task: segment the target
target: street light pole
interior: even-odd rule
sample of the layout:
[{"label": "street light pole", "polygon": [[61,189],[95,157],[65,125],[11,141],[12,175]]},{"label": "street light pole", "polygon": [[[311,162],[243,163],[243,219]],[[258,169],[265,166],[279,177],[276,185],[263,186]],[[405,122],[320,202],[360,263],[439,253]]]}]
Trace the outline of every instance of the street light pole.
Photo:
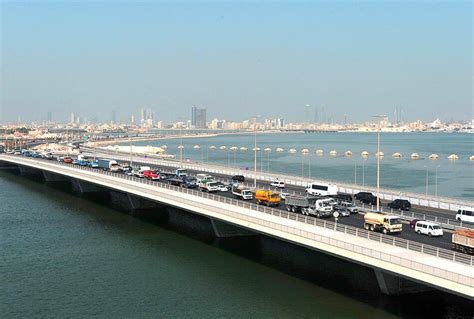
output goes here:
[{"label": "street light pole", "polygon": [[254,185],[255,189],[257,186],[257,128],[256,124],[257,122],[257,117],[259,116],[254,116]]},{"label": "street light pole", "polygon": [[428,195],[428,166],[425,165],[426,169],[426,182],[425,195]]},{"label": "street light pole", "polygon": [[[377,202],[377,211],[379,211],[380,207],[380,160],[380,136],[381,126],[379,122],[379,126],[377,132],[377,155],[376,153],[377,161]],[[376,115],[374,117],[380,118],[384,118],[387,116],[383,115]]]},{"label": "street light pole", "polygon": [[363,157],[362,166],[362,186],[365,186],[365,160]]},{"label": "street light pole", "polygon": [[438,169],[440,166],[441,165],[437,165],[435,168],[435,197],[439,196],[438,195],[438,179],[437,175]]},{"label": "street light pole", "polygon": [[379,202],[380,188],[380,127],[377,133],[377,175],[377,211],[379,211],[379,206],[380,206]]}]

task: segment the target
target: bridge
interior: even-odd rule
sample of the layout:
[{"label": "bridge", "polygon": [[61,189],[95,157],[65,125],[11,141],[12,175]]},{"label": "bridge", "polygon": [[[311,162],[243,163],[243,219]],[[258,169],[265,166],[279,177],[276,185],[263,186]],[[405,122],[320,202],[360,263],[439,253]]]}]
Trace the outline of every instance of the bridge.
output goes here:
[{"label": "bridge", "polygon": [[396,294],[435,289],[444,291],[474,300],[474,276],[473,257],[416,241],[367,231],[363,229],[326,220],[291,213],[281,209],[270,208],[215,194],[210,194],[157,182],[135,178],[131,176],[51,161],[1,154],[0,161],[1,166],[18,168],[23,175],[40,175],[47,181],[68,181],[78,192],[109,192],[113,194],[112,200],[128,205],[131,210],[145,206],[162,205],[187,211],[208,219],[216,237],[230,237],[263,235],[329,255],[373,270],[373,277],[383,294]]}]

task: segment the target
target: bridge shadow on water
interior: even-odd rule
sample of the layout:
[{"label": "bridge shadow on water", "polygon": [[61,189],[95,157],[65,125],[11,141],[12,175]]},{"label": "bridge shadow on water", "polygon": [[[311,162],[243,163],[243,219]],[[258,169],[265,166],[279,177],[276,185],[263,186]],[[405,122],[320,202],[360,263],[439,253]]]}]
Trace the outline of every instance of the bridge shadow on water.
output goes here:
[{"label": "bridge shadow on water", "polygon": [[[24,176],[38,183],[44,183],[49,187],[74,196],[114,210],[145,222],[180,234],[246,259],[263,265],[348,297],[379,308],[404,318],[474,318],[474,307],[473,302],[441,291],[434,290],[417,293],[395,296],[388,296],[381,294],[372,268],[357,264],[262,234],[221,238],[216,236],[211,222],[209,218],[176,208],[161,206],[151,208],[130,210],[122,205],[114,205],[110,192],[105,189],[101,192],[79,193],[72,187],[70,182],[46,182],[39,176]],[[354,314],[354,317],[364,318],[364,314]],[[16,174],[13,170],[6,175]],[[20,182],[16,178],[11,181]],[[92,212],[89,217],[94,218]]]}]

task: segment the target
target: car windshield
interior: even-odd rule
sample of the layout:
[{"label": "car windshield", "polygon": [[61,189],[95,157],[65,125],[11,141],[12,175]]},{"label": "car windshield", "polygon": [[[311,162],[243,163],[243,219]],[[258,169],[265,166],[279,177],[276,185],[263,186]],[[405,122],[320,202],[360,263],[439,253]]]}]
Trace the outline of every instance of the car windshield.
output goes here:
[{"label": "car windshield", "polygon": [[441,229],[441,227],[437,225],[435,225],[431,227],[435,230],[437,230]]},{"label": "car windshield", "polygon": [[281,196],[278,194],[273,194],[272,193],[271,198],[278,198]]},{"label": "car windshield", "polygon": [[389,219],[390,226],[391,225],[401,224],[401,220],[398,218],[393,218]]}]

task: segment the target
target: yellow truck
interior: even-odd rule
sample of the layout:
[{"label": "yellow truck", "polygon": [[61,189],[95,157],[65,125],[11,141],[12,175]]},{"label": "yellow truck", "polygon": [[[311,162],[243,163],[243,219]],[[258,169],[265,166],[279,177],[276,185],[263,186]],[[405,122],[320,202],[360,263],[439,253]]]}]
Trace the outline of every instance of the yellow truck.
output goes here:
[{"label": "yellow truck", "polygon": [[281,201],[281,197],[279,193],[269,190],[257,190],[255,194],[255,197],[257,204],[264,204],[268,206],[277,206],[279,205]]},{"label": "yellow truck", "polygon": [[364,216],[364,229],[372,231],[381,231],[385,234],[390,233],[397,233],[402,231],[402,222],[398,216],[384,214],[382,213],[377,213],[367,212]]}]

